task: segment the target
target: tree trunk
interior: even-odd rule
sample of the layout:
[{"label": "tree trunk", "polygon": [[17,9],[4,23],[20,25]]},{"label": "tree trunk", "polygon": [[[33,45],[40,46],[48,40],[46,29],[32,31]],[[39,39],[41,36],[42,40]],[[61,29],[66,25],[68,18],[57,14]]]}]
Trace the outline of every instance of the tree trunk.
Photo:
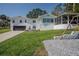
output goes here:
[{"label": "tree trunk", "polygon": [[75,3],[73,3],[73,12],[75,12]]}]

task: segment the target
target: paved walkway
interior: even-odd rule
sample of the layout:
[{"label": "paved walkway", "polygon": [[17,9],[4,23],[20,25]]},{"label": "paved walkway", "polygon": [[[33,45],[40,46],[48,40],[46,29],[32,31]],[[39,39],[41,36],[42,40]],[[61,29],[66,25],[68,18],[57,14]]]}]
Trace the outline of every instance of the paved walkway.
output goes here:
[{"label": "paved walkway", "polygon": [[49,56],[79,56],[79,39],[75,39],[77,40],[47,40],[43,42],[46,50],[47,50]]},{"label": "paved walkway", "polygon": [[10,38],[19,34],[23,32],[24,31],[11,31],[4,33],[0,34],[0,42],[1,42]]}]

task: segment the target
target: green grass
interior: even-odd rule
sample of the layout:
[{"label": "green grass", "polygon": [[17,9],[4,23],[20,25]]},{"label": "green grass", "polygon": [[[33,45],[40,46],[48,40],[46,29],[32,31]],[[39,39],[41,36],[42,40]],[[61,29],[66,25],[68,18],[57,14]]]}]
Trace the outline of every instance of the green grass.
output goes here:
[{"label": "green grass", "polygon": [[10,31],[10,29],[6,28],[0,28],[0,34],[3,33]]},{"label": "green grass", "polygon": [[[44,46],[43,45],[42,41],[53,38],[53,36],[57,35],[61,35],[63,32],[63,30],[54,30],[50,31],[46,31],[34,32],[36,31],[32,32],[24,32],[14,37],[9,39],[10,40],[3,41],[5,42],[0,43],[0,55],[14,55],[12,56],[16,55],[15,56],[21,55],[26,56],[24,55],[30,56],[34,55],[35,51],[40,47],[40,48]],[[70,33],[70,31],[66,32],[69,33]]]}]

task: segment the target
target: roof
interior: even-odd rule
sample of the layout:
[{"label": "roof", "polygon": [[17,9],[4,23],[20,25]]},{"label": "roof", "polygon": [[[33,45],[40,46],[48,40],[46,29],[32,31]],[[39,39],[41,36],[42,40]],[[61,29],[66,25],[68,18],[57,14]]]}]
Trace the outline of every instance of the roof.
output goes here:
[{"label": "roof", "polygon": [[[70,13],[65,12],[64,13],[60,15],[60,16],[65,15],[79,15],[79,13],[74,13],[68,12]],[[59,16],[58,16],[58,17],[59,17]]]},{"label": "roof", "polygon": [[39,16],[40,17],[47,17],[56,18],[57,16],[50,14],[47,14]]},{"label": "roof", "polygon": [[11,21],[13,19],[18,19],[16,20],[23,19],[27,19],[27,17],[23,16],[17,16],[13,17],[10,17]]}]

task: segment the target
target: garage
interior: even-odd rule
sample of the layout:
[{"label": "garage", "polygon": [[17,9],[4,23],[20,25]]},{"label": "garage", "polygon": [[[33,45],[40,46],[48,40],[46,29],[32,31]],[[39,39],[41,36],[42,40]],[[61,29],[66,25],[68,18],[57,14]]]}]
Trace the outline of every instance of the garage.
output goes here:
[{"label": "garage", "polygon": [[26,26],[13,26],[13,30],[26,30]]}]

